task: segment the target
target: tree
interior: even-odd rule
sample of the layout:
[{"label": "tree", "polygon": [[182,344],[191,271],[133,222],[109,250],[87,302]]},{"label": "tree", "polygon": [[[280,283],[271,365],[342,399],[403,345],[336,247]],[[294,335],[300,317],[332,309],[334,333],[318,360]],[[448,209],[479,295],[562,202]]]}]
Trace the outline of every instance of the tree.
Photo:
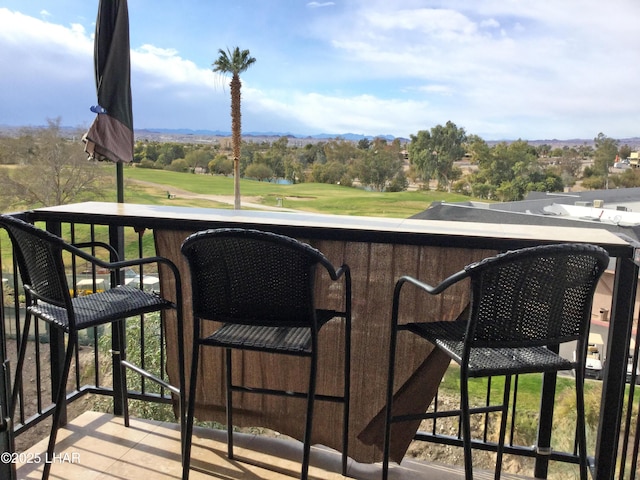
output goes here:
[{"label": "tree", "polygon": [[292,155],[285,158],[284,167],[284,178],[289,181],[293,184],[304,181],[304,168],[300,160]]},{"label": "tree", "polygon": [[158,160],[160,153],[159,148],[159,144],[156,142],[150,142],[145,145],[143,154],[144,158],[153,161],[151,162],[155,162]]},{"label": "tree", "polygon": [[620,159],[624,160],[628,158],[632,155],[630,154],[635,151],[632,147],[627,144],[625,144],[619,148],[619,152],[618,152]]},{"label": "tree", "polygon": [[327,163],[336,162],[342,163],[343,165],[347,166],[361,155],[362,151],[358,149],[354,143],[343,139],[336,139],[328,142],[324,147],[324,151]]},{"label": "tree", "polygon": [[203,169],[207,169],[209,163],[212,159],[211,153],[204,149],[200,148],[191,151],[186,154],[184,158],[188,166],[194,169],[199,168]]},{"label": "tree", "polygon": [[549,157],[552,150],[552,147],[547,144],[543,144],[536,147],[536,151],[537,151],[539,157]]},{"label": "tree", "polygon": [[341,180],[347,172],[347,167],[343,164],[337,161],[333,161],[325,164],[315,163],[311,172],[311,182],[334,184],[341,183]]},{"label": "tree", "polygon": [[164,165],[169,165],[175,160],[180,159],[185,157],[184,146],[180,144],[169,142],[165,142],[158,145],[158,153],[157,160]]},{"label": "tree", "polygon": [[596,173],[604,177],[604,188],[608,188],[608,178],[609,168],[614,164],[616,155],[618,155],[618,141],[608,137],[604,133],[599,133],[597,137],[594,139],[595,147],[593,168]]},{"label": "tree", "polygon": [[272,170],[269,166],[264,163],[254,163],[249,165],[245,171],[245,175],[250,178],[254,178],[260,181],[269,180],[274,178],[274,174]]},{"label": "tree", "polygon": [[624,170],[621,174],[613,175],[609,178],[610,182],[614,184],[617,188],[632,188],[640,186],[640,170],[636,168],[631,168]]},{"label": "tree", "polygon": [[279,178],[285,178],[285,163],[287,158],[290,154],[287,147],[288,141],[287,137],[283,136],[271,144],[266,152],[264,153],[263,158],[264,163],[272,170],[272,176]]},{"label": "tree", "polygon": [[233,151],[234,175],[234,209],[240,209],[239,165],[241,150],[241,83],[239,74],[245,71],[256,62],[255,58],[250,56],[249,50],[242,50],[238,47],[232,50],[228,49],[225,52],[222,48],[218,50],[219,56],[213,65],[214,67],[213,71],[221,73],[232,73],[232,78],[230,82],[231,94],[232,145]]},{"label": "tree", "polygon": [[218,154],[214,159],[209,162],[208,166],[209,172],[217,174],[228,175],[233,172],[233,164],[232,160],[228,158],[225,154]]},{"label": "tree", "polygon": [[8,164],[25,163],[25,159],[32,158],[35,151],[35,137],[36,131],[26,128],[21,128],[17,137],[0,137],[0,164]]},{"label": "tree", "polygon": [[[44,129],[34,129],[23,133],[19,140],[20,148],[15,150],[13,160],[16,166],[12,168],[7,168],[0,171],[0,188],[2,192],[0,199],[2,209],[21,207],[29,208],[67,204],[93,198],[103,192],[107,175],[101,165],[88,160],[81,144],[65,138],[61,133],[60,124],[61,118],[47,119],[48,126]],[[83,135],[78,131],[78,137]]]},{"label": "tree", "polygon": [[447,121],[446,126],[438,125],[429,131],[419,131],[417,135],[411,135],[411,141],[408,147],[410,160],[421,172],[425,181],[436,179],[439,185],[444,184],[450,187],[451,175],[454,161],[458,160],[464,156],[465,152],[464,144],[467,138],[464,128],[458,128],[452,121]]},{"label": "tree", "polygon": [[357,148],[363,150],[367,150],[370,148],[371,144],[370,140],[367,138],[363,138],[358,141]]},{"label": "tree", "polygon": [[[389,145],[382,139],[375,139],[369,150],[367,150],[359,161],[357,170],[358,176],[362,184],[369,186],[375,190],[380,191],[384,191],[387,186],[402,170],[402,157],[400,144],[396,143]],[[402,183],[403,179],[399,179],[399,183],[393,186],[397,189]]]},{"label": "tree", "polygon": [[579,155],[583,157],[584,158],[589,158],[593,157],[594,154],[593,147],[585,142],[577,148]]},{"label": "tree", "polygon": [[465,153],[468,153],[471,157],[471,163],[478,165],[485,164],[487,163],[487,159],[491,157],[491,149],[487,143],[482,138],[477,135],[472,134],[468,136],[465,145]]},{"label": "tree", "polygon": [[560,161],[561,172],[570,178],[575,179],[579,177],[581,173],[582,167],[582,159],[580,153],[574,148],[567,148],[563,150],[562,155]]},{"label": "tree", "polygon": [[401,169],[390,182],[386,189],[387,192],[396,192],[405,191],[409,188],[409,183],[407,179],[403,170]]},{"label": "tree", "polygon": [[543,169],[538,159],[538,153],[535,147],[522,140],[518,140],[510,143],[502,142],[490,148],[480,138],[474,138],[469,146],[472,157],[478,163],[478,171],[470,177],[471,191],[474,195],[483,198],[497,198],[503,201],[513,201],[522,200],[529,191],[562,191],[564,185],[560,176],[555,172],[559,168]]},{"label": "tree", "polygon": [[171,164],[165,167],[166,170],[177,172],[186,172],[189,170],[189,166],[186,161],[185,159],[180,158],[172,161]]}]

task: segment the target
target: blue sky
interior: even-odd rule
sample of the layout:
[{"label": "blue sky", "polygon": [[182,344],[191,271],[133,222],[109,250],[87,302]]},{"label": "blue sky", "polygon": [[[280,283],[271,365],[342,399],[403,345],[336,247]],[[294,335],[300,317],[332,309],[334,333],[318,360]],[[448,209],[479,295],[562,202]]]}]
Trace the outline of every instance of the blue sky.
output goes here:
[{"label": "blue sky", "polygon": [[[228,79],[210,70],[219,48],[240,46],[258,60],[243,76],[243,132],[276,132],[306,135],[323,133],[407,136],[449,121],[488,140],[511,139],[593,139],[600,131],[613,138],[640,137],[640,3],[636,0],[335,0],[331,1],[285,0],[129,0],[134,128],[182,128],[230,131]],[[98,0],[0,0],[0,125],[43,125],[48,118],[62,117],[62,125],[87,128],[95,116],[89,109],[96,101],[93,73],[93,38]]]}]

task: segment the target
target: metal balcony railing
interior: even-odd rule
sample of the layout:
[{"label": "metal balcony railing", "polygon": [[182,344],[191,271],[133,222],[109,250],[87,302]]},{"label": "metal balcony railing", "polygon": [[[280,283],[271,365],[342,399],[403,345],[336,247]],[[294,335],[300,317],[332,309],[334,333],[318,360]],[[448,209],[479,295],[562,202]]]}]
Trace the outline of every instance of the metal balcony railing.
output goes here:
[{"label": "metal balcony railing", "polygon": [[[638,455],[640,436],[636,435],[640,420],[638,410],[639,396],[635,382],[640,382],[638,362],[640,343],[631,340],[638,327],[638,314],[635,310],[638,269],[633,257],[634,245],[621,251],[615,262],[611,317],[608,333],[608,348],[603,378],[597,385],[601,388],[600,407],[595,418],[587,419],[593,429],[591,436],[592,472],[596,478],[636,479],[638,473]],[[161,219],[73,214],[35,211],[22,216],[73,242],[92,240],[109,241],[126,259],[155,255],[153,238],[144,227],[153,228],[175,226],[175,222]],[[33,364],[34,378],[23,378],[15,419],[6,419],[6,394],[3,390],[4,382],[0,381],[0,403],[2,407],[0,426],[0,446],[3,446],[3,431],[11,430],[16,439],[46,419],[52,412],[50,385],[60,370],[64,351],[63,339],[51,334],[36,322],[29,334],[33,339],[26,357]],[[118,393],[113,390],[110,372],[119,372],[110,363],[109,348],[120,348],[111,344],[110,330],[97,328],[82,338],[68,389],[67,406],[90,394],[106,408],[119,404]],[[11,371],[24,317],[19,276],[12,258],[10,243],[4,232],[0,232],[0,255],[3,281],[0,333],[0,357],[8,359],[11,382],[17,373]],[[128,356],[137,351],[134,361],[158,377],[165,378],[164,331],[161,316],[146,315],[139,318],[128,330]],[[519,444],[515,430],[521,411],[516,383],[511,416],[511,430],[505,452],[531,458],[536,478],[548,478],[550,462],[577,464],[575,442],[565,451]],[[457,420],[453,423],[440,413],[451,408],[437,399],[431,407],[434,419],[423,425],[417,438],[447,445],[461,445]],[[76,295],[100,289],[109,277],[72,259],[68,279]],[[168,405],[171,401],[170,392],[131,374],[128,378],[130,399],[143,401],[142,405]],[[549,375],[542,381],[540,406],[537,415],[543,420],[537,437],[550,438],[552,429],[552,413],[557,400],[555,395],[558,378]],[[125,279],[140,283],[141,288],[158,288],[156,271],[125,271]],[[371,238],[359,231],[343,233],[347,238],[350,234],[359,242],[394,242],[394,234],[386,232]],[[490,438],[488,414],[483,423],[484,431],[474,443],[475,449],[494,451],[495,447]],[[336,234],[302,226],[295,229],[301,237],[328,236]],[[152,409],[143,415],[168,418],[172,415],[171,408]],[[517,248],[523,243],[506,239],[494,248]],[[500,384],[497,380],[487,383],[485,401]],[[195,222],[188,225],[194,228],[200,224]]]}]

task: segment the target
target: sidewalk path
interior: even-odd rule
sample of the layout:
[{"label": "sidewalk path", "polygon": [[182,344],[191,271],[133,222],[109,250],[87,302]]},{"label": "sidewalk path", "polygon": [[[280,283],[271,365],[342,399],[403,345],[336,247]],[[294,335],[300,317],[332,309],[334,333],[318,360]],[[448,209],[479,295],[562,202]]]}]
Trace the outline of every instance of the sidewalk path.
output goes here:
[{"label": "sidewalk path", "polygon": [[[158,189],[169,192],[177,198],[186,199],[190,199],[207,200],[232,205],[234,204],[234,195],[215,195],[199,194],[163,184],[134,179],[128,179],[128,181],[137,184]],[[241,198],[241,204],[242,208],[251,209],[295,212],[299,210],[288,208],[264,205],[258,202],[261,197],[251,197],[245,196]]]}]

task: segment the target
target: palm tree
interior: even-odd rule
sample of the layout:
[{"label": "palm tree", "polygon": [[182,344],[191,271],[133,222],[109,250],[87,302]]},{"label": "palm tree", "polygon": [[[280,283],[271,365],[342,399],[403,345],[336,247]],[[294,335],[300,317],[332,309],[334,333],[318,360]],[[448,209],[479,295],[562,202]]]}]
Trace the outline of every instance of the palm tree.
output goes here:
[{"label": "palm tree", "polygon": [[257,60],[250,56],[249,50],[241,50],[237,46],[233,51],[228,48],[226,52],[222,49],[218,50],[219,56],[213,65],[213,71],[221,73],[232,73],[232,78],[230,83],[231,93],[232,144],[233,152],[234,178],[234,209],[240,209],[239,166],[241,142],[241,83],[239,74],[247,70]]}]

